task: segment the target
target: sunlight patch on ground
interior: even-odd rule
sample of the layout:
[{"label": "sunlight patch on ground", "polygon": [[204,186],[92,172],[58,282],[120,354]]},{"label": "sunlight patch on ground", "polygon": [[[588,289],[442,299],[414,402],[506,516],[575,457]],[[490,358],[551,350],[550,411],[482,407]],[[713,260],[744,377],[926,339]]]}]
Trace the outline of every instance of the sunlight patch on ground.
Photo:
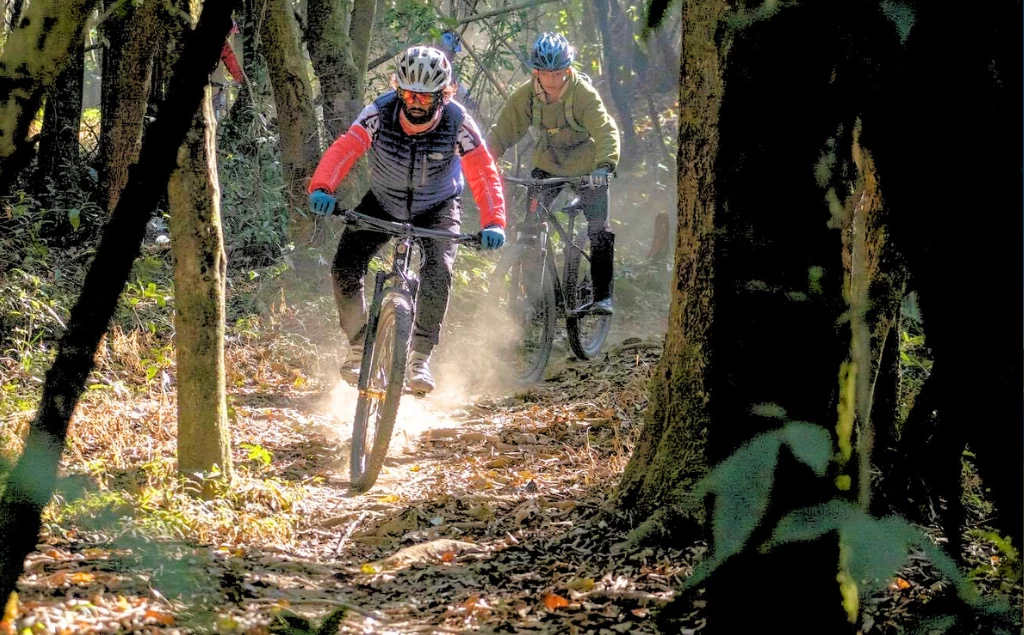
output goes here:
[{"label": "sunlight patch on ground", "polygon": [[[458,423],[451,415],[452,411],[465,407],[448,392],[441,392],[422,398],[417,398],[411,395],[406,395],[402,398],[388,453],[388,457],[395,457],[410,451],[414,451],[422,434],[431,429],[456,427]],[[343,381],[339,381],[329,395],[327,408],[333,417],[332,437],[347,445],[351,440],[352,426],[358,395],[357,389]]]}]

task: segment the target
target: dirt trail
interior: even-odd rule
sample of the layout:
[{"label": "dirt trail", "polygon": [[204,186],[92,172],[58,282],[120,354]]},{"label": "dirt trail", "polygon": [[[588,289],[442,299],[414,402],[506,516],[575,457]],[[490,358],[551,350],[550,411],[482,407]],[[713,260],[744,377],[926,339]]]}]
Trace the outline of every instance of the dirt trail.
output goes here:
[{"label": "dirt trail", "polygon": [[[328,390],[235,394],[235,444],[262,447],[274,457],[260,475],[266,481],[301,484],[302,499],[279,513],[296,516],[292,541],[254,540],[225,544],[137,537],[106,531],[56,530],[32,557],[23,584],[15,633],[39,623],[40,632],[112,632],[117,629],[144,632],[265,632],[288,610],[317,621],[340,603],[353,607],[341,626],[342,632],[380,633],[488,631],[501,627],[522,632],[567,632],[570,626],[596,632],[654,631],[647,612],[672,597],[671,586],[686,575],[694,550],[656,557],[651,551],[626,562],[610,549],[623,537],[597,518],[626,461],[645,402],[645,382],[660,350],[658,341],[610,349],[608,358],[589,363],[570,361],[562,351],[553,356],[547,382],[523,392],[456,398],[465,388],[455,382],[424,399],[404,398],[388,459],[376,486],[360,497],[348,491],[347,457],[355,390],[341,383]],[[274,501],[269,510],[253,508],[252,522],[272,522]],[[237,462],[246,462],[246,450],[236,449]]]}]

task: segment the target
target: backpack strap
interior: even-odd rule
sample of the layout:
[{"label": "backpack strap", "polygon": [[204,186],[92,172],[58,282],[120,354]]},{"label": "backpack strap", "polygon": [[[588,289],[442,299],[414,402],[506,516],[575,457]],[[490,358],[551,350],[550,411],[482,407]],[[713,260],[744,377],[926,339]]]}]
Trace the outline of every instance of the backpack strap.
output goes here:
[{"label": "backpack strap", "polygon": [[[577,86],[575,82],[570,89],[565,102],[565,114],[567,121],[572,129],[578,132],[586,132],[586,129],[575,120],[573,113],[573,108]],[[579,77],[580,82],[586,81],[588,84],[591,83],[589,76],[581,72],[575,72]]]}]

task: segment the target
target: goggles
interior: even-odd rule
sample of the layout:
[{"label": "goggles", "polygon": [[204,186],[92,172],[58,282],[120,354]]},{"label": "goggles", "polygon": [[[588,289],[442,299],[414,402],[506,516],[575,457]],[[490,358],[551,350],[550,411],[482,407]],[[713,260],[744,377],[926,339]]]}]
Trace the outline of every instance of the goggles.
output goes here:
[{"label": "goggles", "polygon": [[422,93],[403,89],[400,94],[401,98],[407,106],[419,105],[425,107],[431,107],[437,98],[437,93]]}]

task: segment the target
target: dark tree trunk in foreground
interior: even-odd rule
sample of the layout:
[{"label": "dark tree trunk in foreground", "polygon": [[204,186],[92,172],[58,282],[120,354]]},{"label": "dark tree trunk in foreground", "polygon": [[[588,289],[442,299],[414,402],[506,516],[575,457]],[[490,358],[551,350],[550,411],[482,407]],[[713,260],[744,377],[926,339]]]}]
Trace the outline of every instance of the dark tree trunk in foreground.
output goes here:
[{"label": "dark tree trunk in foreground", "polygon": [[[996,526],[1020,548],[1024,526],[1024,479],[1022,475],[1022,365],[1020,236],[1021,232],[1021,98],[1020,4],[988,1],[972,5],[971,11],[954,11],[929,3],[914,3],[916,20],[906,41],[905,64],[891,72],[886,85],[888,108],[865,120],[865,145],[874,150],[884,193],[893,211],[892,240],[905,257],[910,275],[909,286],[918,291],[927,343],[934,356],[933,374],[914,407],[937,411],[936,456],[905,456],[915,465],[955,475],[944,480],[949,488],[959,483],[961,448],[966,443],[975,454],[980,475],[997,509]],[[936,99],[949,94],[949,77],[955,77],[959,105],[955,119],[934,106]],[[926,422],[928,413],[912,412],[908,421],[908,443],[914,444],[912,422]],[[958,540],[959,528],[946,526],[952,542]],[[929,383],[942,382],[941,387],[929,391]],[[955,492],[945,491],[941,495],[955,500]]]},{"label": "dark tree trunk in foreground", "polygon": [[[703,297],[714,317],[703,339],[691,336],[700,327],[672,327],[652,393],[652,417],[623,485],[634,489],[635,477],[651,469],[649,494],[636,488],[640,508],[687,499],[694,454],[703,458],[703,465],[717,465],[756,436],[793,421],[810,422],[838,440],[843,459],[822,479],[785,449],[780,452],[767,505],[743,552],[730,558],[704,583],[708,633],[752,633],[756,625],[781,624],[788,633],[853,633],[836,574],[840,571],[839,541],[834,533],[760,554],[757,550],[786,512],[838,498],[856,498],[858,465],[853,428],[836,433],[842,369],[851,381],[842,391],[843,399],[855,404],[851,360],[863,359],[863,349],[852,350],[848,298],[852,299],[844,257],[844,233],[849,231],[866,177],[858,171],[854,132],[858,115],[872,105],[873,91],[863,83],[864,73],[895,47],[895,34],[877,11],[853,2],[839,8],[826,2],[787,7],[768,19],[747,22],[741,7],[728,15],[718,2],[685,2],[680,151],[679,246],[686,245],[692,197],[714,207],[705,215],[715,242],[698,274],[712,276]],[[709,110],[697,97],[721,84],[709,85],[709,76],[685,62],[703,53],[719,62],[727,51],[717,128],[701,122]],[[718,140],[717,151],[699,160],[686,149],[695,142],[687,133],[698,125],[707,126]],[[695,288],[682,269],[686,247],[677,252],[677,281],[670,324],[678,324],[679,290]],[[694,596],[689,594],[666,614],[690,612]],[[687,171],[697,172],[695,195],[683,191]],[[664,417],[662,403],[691,405]],[[878,50],[865,48],[864,34],[871,34]],[[845,491],[836,489],[836,476],[845,475]],[[688,450],[704,442],[703,455]],[[740,601],[736,591],[748,587]]]},{"label": "dark tree trunk in foreground", "polygon": [[208,1],[196,27],[174,69],[170,93],[172,102],[162,104],[160,118],[147,130],[138,164],[131,168],[127,185],[108,224],[86,279],[78,303],[74,306],[54,364],[47,373],[40,407],[32,422],[25,450],[11,474],[0,502],[0,544],[5,545],[0,555],[0,598],[5,599],[13,592],[26,556],[35,548],[41,524],[41,511],[52,496],[58,464],[65,444],[69,422],[94,364],[94,354],[112,316],[144,237],[145,227],[166,187],[180,148],[191,125],[209,75],[218,60],[221,46],[231,26],[231,13],[235,2]]}]

